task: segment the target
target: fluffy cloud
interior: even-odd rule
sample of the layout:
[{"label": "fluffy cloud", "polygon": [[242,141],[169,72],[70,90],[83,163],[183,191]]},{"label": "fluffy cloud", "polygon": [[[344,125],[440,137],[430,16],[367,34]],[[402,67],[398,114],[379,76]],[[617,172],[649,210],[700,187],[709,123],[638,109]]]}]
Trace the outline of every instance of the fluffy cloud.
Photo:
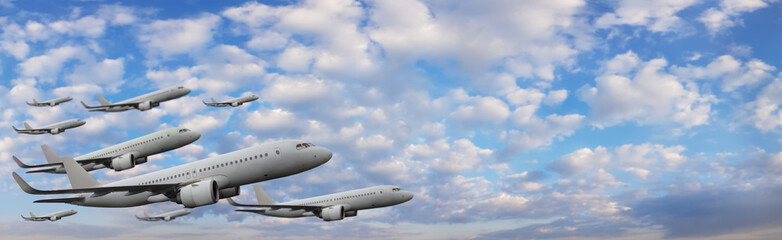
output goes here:
[{"label": "fluffy cloud", "polygon": [[63,20],[50,23],[49,26],[54,32],[76,36],[84,36],[94,38],[102,36],[105,30],[106,26],[106,20],[92,16],[86,16],[79,19],[72,21],[67,21]]},{"label": "fluffy cloud", "polygon": [[659,144],[648,144],[634,145],[629,144],[618,147],[612,152],[603,147],[597,147],[593,149],[583,148],[567,154],[548,164],[547,168],[566,176],[571,176],[586,172],[590,172],[595,169],[612,168],[620,169],[635,174],[641,178],[645,178],[649,176],[649,169],[658,170],[670,170],[684,163],[687,158],[680,154],[686,149],[682,146],[673,146],[667,147]]},{"label": "fluffy cloud", "polygon": [[[615,57],[607,63],[604,74],[596,78],[596,87],[584,86],[579,90],[581,99],[589,104],[592,110],[591,116],[593,125],[600,127],[611,126],[630,120],[634,120],[641,124],[654,124],[670,122],[681,124],[685,128],[707,124],[711,113],[711,103],[715,101],[713,96],[706,94],[700,94],[695,83],[682,81],[676,76],[662,71],[667,65],[666,59],[655,59],[645,62],[641,61],[636,54],[630,51]],[[626,68],[616,70],[614,66],[621,66]]]},{"label": "fluffy cloud", "polygon": [[758,9],[763,8],[768,6],[768,2],[772,2],[775,0],[749,0],[745,1],[735,0],[721,0],[718,8],[710,8],[703,12],[698,19],[698,21],[702,22],[709,31],[713,34],[741,23],[741,20],[736,18],[743,13],[748,12],[752,12]]},{"label": "fluffy cloud", "polygon": [[768,79],[772,79],[772,73],[776,68],[767,64],[760,60],[756,59],[743,63],[730,55],[722,55],[704,67],[693,66],[689,65],[685,67],[679,67],[675,66],[671,67],[671,72],[683,78],[698,79],[718,79],[722,80],[722,90],[725,92],[730,92],[744,86],[751,86]]},{"label": "fluffy cloud", "polygon": [[552,144],[555,138],[561,138],[572,135],[574,131],[581,127],[585,116],[578,114],[569,114],[565,115],[551,114],[543,118],[537,116],[536,112],[540,106],[536,105],[525,105],[515,109],[511,115],[511,121],[517,126],[523,128],[523,131],[513,129],[509,131],[501,137],[509,139],[508,145],[499,156],[500,160],[507,161],[515,154]]},{"label": "fluffy cloud", "polygon": [[782,103],[782,79],[777,78],[762,89],[757,95],[755,100],[744,105],[746,116],[749,116],[747,120],[757,128],[763,131],[768,131],[777,129],[782,123],[782,112],[779,108]]},{"label": "fluffy cloud", "polygon": [[97,62],[89,61],[74,68],[73,72],[65,77],[72,85],[91,84],[106,86],[108,91],[117,91],[117,88],[124,83],[123,78],[125,72],[124,69],[124,59],[120,58],[116,59],[104,59],[103,61]]},{"label": "fluffy cloud", "polygon": [[145,25],[141,27],[141,32],[138,36],[138,39],[147,50],[149,54],[158,54],[162,56],[185,53],[201,47],[212,40],[212,36],[216,27],[220,20],[220,17],[212,14],[204,14],[199,17],[187,19],[157,20]]},{"label": "fluffy cloud", "polygon": [[658,32],[666,32],[675,30],[680,24],[681,19],[677,15],[678,12],[696,3],[696,0],[673,0],[655,1],[633,0],[624,0],[618,1],[618,5],[613,13],[607,13],[598,18],[594,24],[598,27],[610,27],[616,25],[622,25],[645,26],[649,31]]},{"label": "fluffy cloud", "polygon": [[26,77],[36,77],[42,81],[47,82],[54,82],[64,64],[68,61],[76,58],[83,57],[87,54],[83,48],[71,46],[64,46],[57,48],[48,50],[46,54],[38,56],[32,57],[19,64],[20,70],[20,75]]},{"label": "fluffy cloud", "polygon": [[488,123],[499,123],[504,122],[509,115],[509,110],[507,104],[501,100],[493,97],[475,97],[469,105],[465,105],[458,107],[455,111],[450,114],[450,118],[457,122],[466,126],[479,126]]}]

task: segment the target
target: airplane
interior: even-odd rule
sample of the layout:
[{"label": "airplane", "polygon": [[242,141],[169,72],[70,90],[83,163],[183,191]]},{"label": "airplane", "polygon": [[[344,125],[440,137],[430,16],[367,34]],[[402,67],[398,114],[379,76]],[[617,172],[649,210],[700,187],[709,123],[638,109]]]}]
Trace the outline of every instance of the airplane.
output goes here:
[{"label": "airplane", "polygon": [[206,101],[202,101],[205,105],[215,107],[222,107],[229,106],[234,107],[241,106],[243,103],[257,100],[259,97],[255,95],[250,95],[232,99],[224,102],[218,102],[213,98],[211,98],[212,103],[207,103]]},{"label": "airplane", "polygon": [[250,212],[272,217],[293,218],[313,216],[317,216],[325,221],[332,221],[341,220],[347,217],[355,217],[360,210],[391,206],[407,202],[413,198],[413,194],[402,190],[398,187],[394,186],[377,186],[331,194],[304,199],[291,201],[278,204],[273,201],[258,185],[254,186],[257,199],[258,205],[241,204],[237,203],[230,198],[227,199],[230,204],[239,207],[255,207],[260,209],[241,209],[235,210],[241,212]]},{"label": "airplane", "polygon": [[191,213],[191,211],[187,209],[182,209],[174,211],[173,211],[153,216],[149,216],[145,211],[144,213],[144,217],[142,217],[136,216],[137,219],[144,221],[158,221],[162,220],[167,222],[173,220],[178,217],[187,215]]},{"label": "airplane", "polygon": [[[153,155],[176,149],[187,145],[195,141],[201,137],[200,133],[184,128],[168,128],[93,152],[74,158],[86,171],[91,171],[104,168],[108,168],[120,171],[132,168],[139,164],[147,163],[147,157]],[[45,153],[53,153],[53,156],[46,156],[48,163],[36,165],[28,165],[20,161],[16,156],[11,156],[18,166],[22,168],[44,168],[27,171],[27,173],[35,173],[44,172],[61,174],[66,172],[60,156],[55,153],[51,148],[44,144],[41,148],[46,148]]]},{"label": "airplane", "polygon": [[67,102],[72,100],[72,98],[70,97],[61,97],[63,98],[59,98],[42,102],[39,102],[35,99],[33,99],[33,103],[26,102],[29,106],[33,106],[40,107],[49,106],[51,107],[59,105],[61,103]]},{"label": "airplane", "polygon": [[27,122],[23,122],[25,129],[18,129],[14,126],[11,127],[18,133],[23,134],[29,134],[36,135],[48,133],[54,135],[64,132],[66,129],[75,128],[84,125],[86,121],[79,119],[72,119],[70,120],[62,121],[39,128],[32,128]]},{"label": "airplane", "polygon": [[133,109],[137,109],[141,111],[149,110],[157,106],[162,102],[178,98],[190,93],[190,90],[182,86],[176,86],[149,93],[129,99],[113,104],[105,99],[101,94],[97,96],[100,102],[101,106],[90,106],[81,101],[81,104],[91,112],[95,111],[112,112],[121,112]]},{"label": "airplane", "polygon": [[77,214],[77,211],[76,211],[72,209],[68,209],[70,210],[65,210],[52,213],[40,216],[37,216],[30,212],[30,217],[26,217],[23,215],[21,215],[22,218],[27,221],[51,221],[53,222],[61,219],[65,217]]},{"label": "airplane", "polygon": [[[324,164],[332,158],[332,152],[325,148],[298,140],[286,140],[266,143],[193,162],[121,180],[107,184],[101,184],[87,172],[71,157],[62,158],[72,189],[46,190],[39,190],[32,187],[14,171],[12,176],[24,192],[35,195],[68,194],[76,194],[65,198],[44,199],[33,201],[37,203],[64,203],[92,207],[134,207],[153,203],[171,201],[182,205],[187,208],[192,208],[216,203],[219,199],[239,195],[239,186],[288,176],[300,173]],[[45,155],[51,157],[51,153]]]}]

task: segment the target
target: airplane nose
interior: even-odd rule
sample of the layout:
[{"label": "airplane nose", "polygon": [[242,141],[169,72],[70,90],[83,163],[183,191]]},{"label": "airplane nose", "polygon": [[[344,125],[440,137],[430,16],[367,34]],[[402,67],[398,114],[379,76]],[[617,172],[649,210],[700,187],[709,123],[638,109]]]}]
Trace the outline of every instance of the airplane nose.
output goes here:
[{"label": "airplane nose", "polygon": [[201,135],[199,132],[191,131],[193,132],[194,140],[194,141],[198,139],[200,139]]},{"label": "airplane nose", "polygon": [[317,154],[319,160],[321,160],[321,164],[328,162],[332,157],[333,156],[332,152],[328,149],[321,147],[319,147]]},{"label": "airplane nose", "polygon": [[405,191],[403,194],[404,198],[404,200],[405,202],[411,200],[413,198],[413,194],[410,192]]}]

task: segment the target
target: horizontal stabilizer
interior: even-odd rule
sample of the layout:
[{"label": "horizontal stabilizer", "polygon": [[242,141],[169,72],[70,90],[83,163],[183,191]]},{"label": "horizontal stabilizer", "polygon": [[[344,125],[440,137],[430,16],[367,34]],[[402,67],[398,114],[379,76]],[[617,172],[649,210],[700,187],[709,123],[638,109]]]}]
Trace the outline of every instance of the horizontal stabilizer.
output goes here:
[{"label": "horizontal stabilizer", "polygon": [[22,168],[29,168],[34,167],[29,165],[28,165],[20,161],[16,156],[12,156],[13,159],[18,166]]},{"label": "horizontal stabilizer", "polygon": [[264,213],[267,211],[263,209],[239,209],[234,211],[240,212],[244,212],[259,213]]},{"label": "horizontal stabilizer", "polygon": [[47,199],[43,199],[34,201],[34,203],[68,203],[79,202],[84,200],[84,197],[73,197],[69,198],[61,198]]}]

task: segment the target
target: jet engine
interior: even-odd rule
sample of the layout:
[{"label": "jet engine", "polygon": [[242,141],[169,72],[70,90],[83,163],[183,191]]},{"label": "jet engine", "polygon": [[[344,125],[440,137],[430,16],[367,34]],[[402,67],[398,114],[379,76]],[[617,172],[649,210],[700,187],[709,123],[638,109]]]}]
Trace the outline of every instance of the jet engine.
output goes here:
[{"label": "jet engine", "polygon": [[150,109],[154,106],[153,105],[151,101],[147,101],[143,102],[138,105],[138,109],[141,111],[145,111]]},{"label": "jet engine", "polygon": [[51,102],[50,101],[49,106],[53,107],[56,106],[55,102]]},{"label": "jet engine", "polygon": [[219,193],[217,182],[211,179],[207,179],[209,180],[204,180],[185,186],[180,189],[176,199],[178,203],[183,204],[185,207],[190,208],[212,204],[216,203],[220,198],[220,191]]},{"label": "jet engine", "polygon": [[240,194],[240,190],[239,186],[238,186],[231,188],[221,189],[219,190],[219,194],[221,199],[230,197],[237,196]]},{"label": "jet engine", "polygon": [[171,221],[172,220],[171,216],[165,216],[163,220],[166,221]]},{"label": "jet engine", "polygon": [[51,221],[55,221],[59,219],[55,216],[53,216],[48,219]]},{"label": "jet engine", "polygon": [[61,132],[60,128],[54,128],[50,130],[50,133],[53,134],[57,134]]},{"label": "jet engine", "polygon": [[146,158],[148,157],[134,157],[134,159],[133,159],[136,165],[144,163],[146,163],[148,159]]},{"label": "jet engine", "polygon": [[346,211],[345,213],[345,217],[353,217],[357,216],[357,211],[355,210],[353,211]]},{"label": "jet engine", "polygon": [[320,218],[321,218],[325,221],[333,221],[340,220],[344,219],[345,215],[344,206],[342,205],[334,205],[336,206],[332,206],[322,209],[320,214]]},{"label": "jet engine", "polygon": [[242,105],[238,102],[232,102],[231,105],[232,107],[236,107],[240,105]]},{"label": "jet engine", "polygon": [[127,153],[122,155],[111,160],[111,168],[115,170],[116,171],[120,171],[132,168],[135,166],[134,154],[132,153]]}]

